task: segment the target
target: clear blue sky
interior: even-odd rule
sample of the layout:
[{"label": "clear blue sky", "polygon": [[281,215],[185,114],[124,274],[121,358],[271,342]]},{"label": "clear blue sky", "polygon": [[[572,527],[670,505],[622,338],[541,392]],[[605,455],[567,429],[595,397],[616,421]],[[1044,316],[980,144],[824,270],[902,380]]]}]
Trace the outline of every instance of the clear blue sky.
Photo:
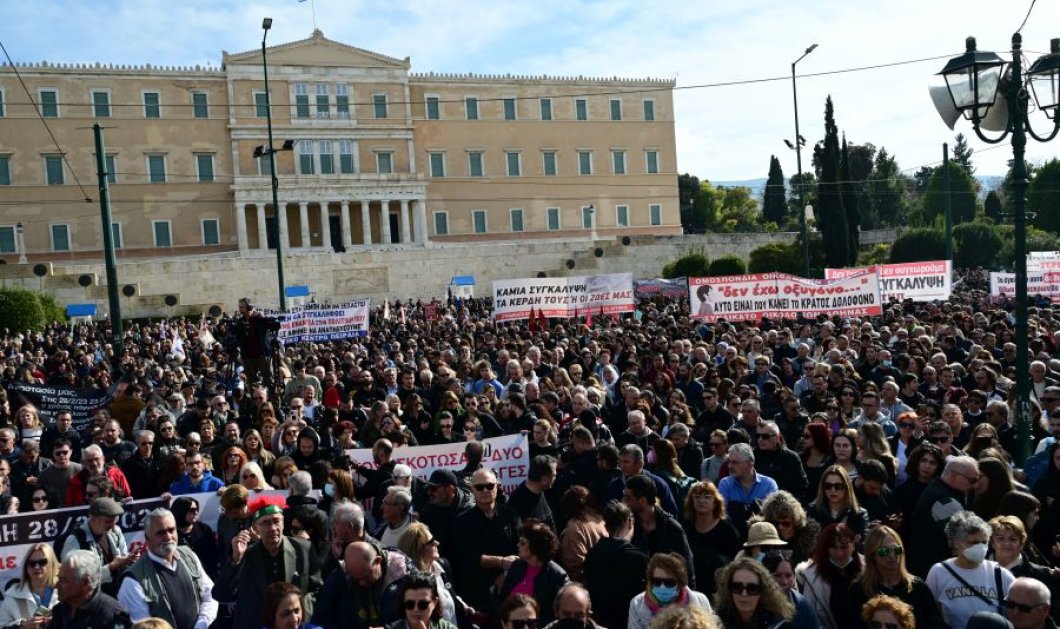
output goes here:
[{"label": "clear blue sky", "polygon": [[[714,0],[707,2],[620,0],[540,0],[533,2],[510,0],[315,0],[315,4],[293,0],[41,0],[7,2],[0,39],[16,61],[147,63],[163,65],[220,65],[221,51],[240,52],[260,45],[262,16],[275,19],[269,41],[279,43],[308,37],[312,30],[314,5],[317,25],[327,37],[398,58],[411,56],[413,71],[471,72],[675,78],[680,89],[675,92],[678,170],[717,181],[765,177],[771,153],[778,155],[788,177],[795,172],[795,157],[781,141],[795,135],[790,79],[724,87],[692,88],[701,85],[790,75],[790,64],[813,42],[821,46],[798,65],[799,75],[933,57],[944,58],[875,70],[801,78],[798,83],[801,131],[811,144],[823,136],[824,97],[833,95],[838,125],[851,141],[885,146],[907,170],[940,160],[942,143],[954,137],[937,115],[926,91],[947,58],[962,52],[966,35],[978,36],[980,50],[993,50],[1006,57],[1011,36],[1023,20],[1031,0],[890,0],[874,3],[839,0]],[[1049,49],[1049,37],[1060,37],[1060,1],[1039,0],[1022,32],[1029,62]],[[1007,144],[995,149],[973,138],[978,175],[1003,175],[1011,152]],[[1028,143],[1028,157],[1041,162],[1060,153],[1060,139],[1050,145]],[[972,136],[970,125],[962,120],[956,129]],[[1035,121],[1043,131],[1048,121],[1039,113]]]}]

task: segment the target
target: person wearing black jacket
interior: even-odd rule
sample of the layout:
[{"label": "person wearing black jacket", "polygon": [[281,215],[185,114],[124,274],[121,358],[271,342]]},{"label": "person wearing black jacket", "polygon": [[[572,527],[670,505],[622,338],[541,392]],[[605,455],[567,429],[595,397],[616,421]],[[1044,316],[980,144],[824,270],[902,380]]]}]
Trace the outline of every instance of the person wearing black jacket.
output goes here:
[{"label": "person wearing black jacket", "polygon": [[957,512],[970,509],[975,487],[979,477],[978,464],[974,458],[966,456],[958,456],[949,458],[941,476],[930,483],[921,495],[914,510],[910,528],[906,540],[909,547],[909,571],[923,578],[934,564],[943,561],[951,555],[945,529],[950,518]]},{"label": "person wearing black jacket", "polygon": [[628,506],[618,501],[611,501],[603,510],[603,520],[609,536],[598,541],[588,552],[585,563],[585,580],[594,608],[595,621],[602,627],[624,628],[628,625],[629,600],[645,590],[645,578],[648,555],[629,541],[634,531],[633,515]]},{"label": "person wearing black jacket", "polygon": [[695,589],[694,562],[686,533],[680,523],[672,516],[656,504],[657,489],[655,483],[647,476],[640,474],[628,479],[623,495],[623,499],[635,516],[634,530],[631,542],[650,556],[659,553],[675,553],[685,558],[688,568],[688,586]]},{"label": "person wearing black jacket", "polygon": [[120,467],[129,483],[133,498],[140,500],[154,497],[158,495],[157,485],[162,465],[162,457],[154,453],[155,434],[149,430],[137,431],[135,436],[137,447],[136,452],[122,463]]},{"label": "person wearing black jacket", "polygon": [[[498,602],[503,602],[517,585],[525,578],[529,569],[534,566],[540,570],[533,582],[533,598],[540,601],[554,601],[558,592],[569,580],[567,573],[558,563],[553,560],[559,548],[559,539],[553,530],[546,524],[528,519],[519,530],[518,551],[519,558],[513,562],[505,577],[497,597]],[[553,605],[541,605],[537,619],[543,626],[554,620]]]},{"label": "person wearing black jacket", "polygon": [[64,438],[70,441],[71,449],[71,461],[77,463],[81,461],[82,442],[80,433],[72,428],[73,417],[70,410],[60,410],[56,416],[55,423],[45,428],[40,440],[40,455],[45,458],[52,459],[52,452],[58,439]]},{"label": "person wearing black jacket", "polygon": [[254,383],[259,377],[267,387],[271,387],[272,377],[270,361],[271,349],[268,345],[267,336],[270,323],[274,324],[278,327],[278,322],[265,317],[262,313],[254,309],[246,298],[241,298],[238,303],[240,317],[236,320],[233,332],[237,341],[248,382]]},{"label": "person wearing black jacket", "polygon": [[57,607],[53,608],[49,628],[63,629],[128,628],[132,626],[131,620],[115,599],[100,590],[98,576],[100,569],[100,560],[93,551],[74,550],[64,559],[59,569],[59,584],[56,590],[60,601]]},{"label": "person wearing black jacket", "polygon": [[774,479],[780,488],[789,492],[796,496],[806,496],[808,489],[807,476],[800,457],[781,443],[780,438],[781,433],[777,423],[770,421],[760,423],[754,435],[756,442],[755,453],[755,468],[758,473]]},{"label": "person wearing black jacket", "polygon": [[465,600],[477,610],[492,613],[496,604],[492,596],[492,588],[495,582],[517,559],[517,543],[521,522],[517,512],[504,504],[498,504],[497,498],[500,488],[497,478],[491,470],[480,469],[472,476],[471,483],[475,505],[457,517],[454,524],[453,539],[456,576],[459,591]]}]

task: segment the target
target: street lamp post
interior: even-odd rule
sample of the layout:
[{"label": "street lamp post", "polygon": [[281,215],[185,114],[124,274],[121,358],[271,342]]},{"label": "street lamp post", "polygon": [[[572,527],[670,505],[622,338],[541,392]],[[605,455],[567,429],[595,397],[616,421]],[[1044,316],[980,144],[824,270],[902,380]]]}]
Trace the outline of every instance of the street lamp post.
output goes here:
[{"label": "street lamp post", "polygon": [[799,123],[796,81],[796,64],[816,49],[819,45],[815,43],[806,49],[804,53],[791,64],[791,69],[795,125],[795,148],[797,160],[797,169],[798,181],[797,185],[804,266],[804,277],[810,277],[809,249],[806,214],[804,205],[801,157],[801,147],[803,143],[799,130]]},{"label": "street lamp post", "polygon": [[[1017,403],[1015,408],[1019,439],[1017,462],[1022,464],[1030,453],[1030,404],[1027,275],[1026,215],[1028,176],[1025,160],[1025,148],[1028,135],[1040,142],[1049,142],[1060,132],[1060,117],[1057,113],[1060,102],[1060,39],[1052,39],[1050,53],[1039,58],[1026,73],[1030,90],[1025,86],[1021,54],[1022,36],[1017,32],[1011,39],[1012,57],[1007,78],[1003,72],[1006,62],[993,52],[977,52],[975,37],[966,39],[966,53],[949,61],[940,73],[944,78],[953,106],[972,122],[975,133],[984,142],[995,144],[1005,141],[1010,135],[1013,154],[1012,177],[1016,299],[1015,314],[1015,329],[1017,381]],[[1008,110],[1002,134],[994,139],[982,133],[981,125],[1000,91]],[[1051,132],[1043,137],[1034,132],[1028,116],[1030,91],[1034,92],[1037,105],[1054,123]]]},{"label": "street lamp post", "polygon": [[275,162],[275,153],[278,151],[274,148],[271,112],[271,99],[268,81],[266,42],[267,34],[272,24],[272,18],[265,17],[262,24],[263,34],[261,47],[265,88],[265,96],[268,142],[268,148],[264,150],[256,150],[255,155],[260,156],[268,156],[270,168],[272,200],[275,213],[276,253],[277,276],[279,292],[279,304],[280,310],[286,310],[286,297],[285,288],[282,234],[280,230],[280,213],[286,209],[280,207],[278,197],[278,180]]}]

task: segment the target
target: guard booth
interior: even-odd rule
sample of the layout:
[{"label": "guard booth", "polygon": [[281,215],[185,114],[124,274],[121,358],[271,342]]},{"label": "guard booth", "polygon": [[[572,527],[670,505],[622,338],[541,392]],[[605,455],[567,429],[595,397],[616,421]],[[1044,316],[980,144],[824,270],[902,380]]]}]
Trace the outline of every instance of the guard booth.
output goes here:
[{"label": "guard booth", "polygon": [[476,284],[475,276],[470,275],[463,275],[459,276],[452,276],[449,290],[454,298],[465,299],[474,297],[474,291]]},{"label": "guard booth", "polygon": [[297,286],[289,286],[285,287],[285,295],[287,299],[287,305],[289,309],[295,307],[304,306],[310,300],[310,291],[308,285],[301,285]]},{"label": "guard booth", "polygon": [[93,319],[97,314],[97,308],[96,304],[69,304],[66,310],[66,314],[72,324],[88,324],[92,323]]}]

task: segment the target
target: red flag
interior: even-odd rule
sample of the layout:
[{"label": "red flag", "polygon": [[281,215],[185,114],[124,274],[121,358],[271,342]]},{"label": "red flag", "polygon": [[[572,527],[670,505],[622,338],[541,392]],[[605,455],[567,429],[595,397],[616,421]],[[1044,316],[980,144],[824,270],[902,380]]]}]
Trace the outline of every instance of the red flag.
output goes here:
[{"label": "red flag", "polygon": [[538,310],[538,326],[541,331],[547,330],[549,326],[548,318],[544,315],[543,310]]},{"label": "red flag", "polygon": [[538,331],[537,324],[536,316],[534,307],[531,308],[528,321],[528,330],[532,333]]},{"label": "red flag", "polygon": [[587,308],[586,313],[586,326],[591,328],[592,326],[592,317],[591,308]]}]

